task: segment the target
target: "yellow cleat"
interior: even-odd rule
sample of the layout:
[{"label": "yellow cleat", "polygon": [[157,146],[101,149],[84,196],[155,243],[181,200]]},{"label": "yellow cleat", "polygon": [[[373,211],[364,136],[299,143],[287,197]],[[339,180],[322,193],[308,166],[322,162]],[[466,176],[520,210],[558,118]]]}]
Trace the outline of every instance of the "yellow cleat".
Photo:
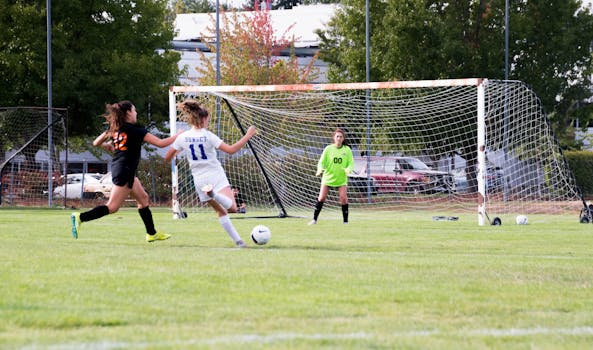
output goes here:
[{"label": "yellow cleat", "polygon": [[147,234],[146,237],[146,241],[150,243],[159,240],[166,240],[170,238],[171,236],[170,234],[166,234],[158,232],[153,235]]}]

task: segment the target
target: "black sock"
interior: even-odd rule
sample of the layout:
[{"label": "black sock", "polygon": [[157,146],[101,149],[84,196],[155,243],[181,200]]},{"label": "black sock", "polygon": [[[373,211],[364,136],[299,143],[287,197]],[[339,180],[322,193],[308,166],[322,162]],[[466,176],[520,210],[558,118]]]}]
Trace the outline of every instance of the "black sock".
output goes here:
[{"label": "black sock", "polygon": [[316,222],[321,211],[324,204],[324,202],[318,201],[317,202],[315,206],[315,209],[313,218]]},{"label": "black sock", "polygon": [[343,222],[348,222],[348,213],[349,215],[348,208],[348,204],[344,204],[341,206],[342,210],[343,218]]},{"label": "black sock", "polygon": [[109,214],[109,208],[105,205],[101,205],[91,209],[92,210],[80,214],[80,221],[83,222],[89,221],[93,220],[98,219]]},{"label": "black sock", "polygon": [[151,212],[148,206],[147,207],[139,209],[138,210],[139,213],[143,221],[146,228],[146,232],[151,235],[153,235],[157,232],[154,226],[153,219]]}]

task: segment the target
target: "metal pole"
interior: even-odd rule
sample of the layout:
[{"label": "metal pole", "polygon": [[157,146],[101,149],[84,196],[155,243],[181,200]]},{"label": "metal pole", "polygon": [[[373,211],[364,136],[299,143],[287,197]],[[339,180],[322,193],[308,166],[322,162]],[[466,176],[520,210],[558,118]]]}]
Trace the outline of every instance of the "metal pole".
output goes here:
[{"label": "metal pole", "polygon": [[508,69],[509,61],[508,57],[509,41],[509,5],[508,0],[505,0],[505,80],[508,80]]},{"label": "metal pole", "polygon": [[[367,142],[366,147],[367,165],[366,163],[367,185],[367,201],[370,203],[372,199],[371,196],[371,192],[370,160],[370,156],[371,144],[370,140],[371,136],[370,107],[370,91],[368,88],[366,91],[366,99],[365,103],[366,113],[366,132],[367,130],[366,138]],[[369,0],[365,0],[365,60],[366,82],[370,82],[370,39]]]},{"label": "metal pole", "polygon": [[53,182],[53,161],[52,157],[53,141],[53,121],[52,110],[53,106],[52,101],[52,55],[51,44],[52,40],[51,35],[51,0],[46,0],[46,4],[47,20],[46,24],[47,28],[46,42],[47,48],[46,47],[47,57],[47,97],[48,111],[47,120],[49,128],[48,129],[48,206],[52,208]]},{"label": "metal pole", "polygon": [[[149,171],[151,182],[152,198],[152,202],[156,204],[157,200],[156,176],[154,172],[154,163],[153,165],[154,158],[152,155],[152,149],[147,152],[148,156],[149,166]],[[151,96],[148,96],[147,110],[147,114],[149,125],[149,127],[153,127],[153,124],[151,116]]]},{"label": "metal pole", "polygon": [[505,0],[505,71],[504,94],[504,147],[503,145],[504,160],[503,175],[504,173],[503,182],[503,197],[504,201],[508,201],[507,183],[506,179],[507,157],[509,137],[508,136],[509,113],[508,106],[508,89],[509,81],[508,83],[509,55],[509,4],[508,0]]},{"label": "metal pole", "polygon": [[[218,87],[221,83],[220,64],[220,11],[219,0],[216,0],[216,84]],[[216,123],[217,131],[217,135],[220,135],[220,118],[221,114],[220,97],[216,96],[216,115],[217,125]]]}]

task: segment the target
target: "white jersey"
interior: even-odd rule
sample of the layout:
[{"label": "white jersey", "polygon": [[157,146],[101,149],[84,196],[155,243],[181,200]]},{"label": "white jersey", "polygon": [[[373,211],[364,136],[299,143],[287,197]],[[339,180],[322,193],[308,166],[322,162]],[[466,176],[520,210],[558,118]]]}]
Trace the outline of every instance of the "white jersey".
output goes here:
[{"label": "white jersey", "polygon": [[192,174],[195,178],[199,178],[213,175],[224,174],[224,170],[217,158],[217,149],[223,141],[218,136],[206,129],[198,129],[193,128],[180,134],[171,146],[178,151],[185,151],[186,155]]}]

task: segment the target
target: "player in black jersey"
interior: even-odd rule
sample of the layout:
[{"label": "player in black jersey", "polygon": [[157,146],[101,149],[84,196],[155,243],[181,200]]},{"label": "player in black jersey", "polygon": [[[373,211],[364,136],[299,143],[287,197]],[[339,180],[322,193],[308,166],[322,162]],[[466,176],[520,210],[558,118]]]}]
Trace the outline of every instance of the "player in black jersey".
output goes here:
[{"label": "player in black jersey", "polygon": [[71,214],[72,234],[74,238],[78,238],[82,222],[94,220],[118,211],[126,198],[130,196],[136,200],[139,213],[146,228],[146,241],[151,242],[168,239],[171,235],[159,232],[154,228],[153,218],[149,206],[149,197],[136,175],[137,168],[140,160],[142,141],[161,148],[168,146],[176,139],[177,135],[162,139],[148,132],[146,128],[135,125],[137,121],[137,114],[135,106],[129,101],[122,101],[114,104],[108,104],[106,108],[107,112],[105,116],[109,124],[109,129],[97,137],[93,142],[93,146],[105,148],[113,152],[111,171],[112,173],[113,187],[107,204],[98,206],[87,212]]}]

